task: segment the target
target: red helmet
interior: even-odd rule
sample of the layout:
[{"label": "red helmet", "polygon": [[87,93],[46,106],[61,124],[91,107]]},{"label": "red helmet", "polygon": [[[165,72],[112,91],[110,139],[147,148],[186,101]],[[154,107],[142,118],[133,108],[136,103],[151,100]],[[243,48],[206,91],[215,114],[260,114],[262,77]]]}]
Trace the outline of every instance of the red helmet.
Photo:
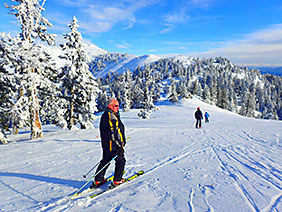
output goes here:
[{"label": "red helmet", "polygon": [[197,109],[200,109],[200,107],[197,107]]},{"label": "red helmet", "polygon": [[110,99],[108,104],[108,108],[115,112],[116,114],[118,112],[119,108],[119,102],[115,99]]}]

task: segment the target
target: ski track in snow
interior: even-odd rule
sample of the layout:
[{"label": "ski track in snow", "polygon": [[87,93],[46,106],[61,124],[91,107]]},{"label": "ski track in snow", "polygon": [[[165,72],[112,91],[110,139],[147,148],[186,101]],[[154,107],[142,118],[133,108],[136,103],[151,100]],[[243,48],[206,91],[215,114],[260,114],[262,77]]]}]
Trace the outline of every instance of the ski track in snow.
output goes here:
[{"label": "ski track in snow", "polygon": [[193,146],[195,146],[201,142],[198,142],[193,144],[192,145],[187,147],[182,151],[178,154],[174,156],[169,157],[165,159],[164,160],[157,163],[156,164],[154,167],[144,172],[146,173],[143,174],[150,174],[150,173],[171,163],[174,163],[180,160],[185,157],[186,157],[190,154],[195,151],[194,149],[190,150]]},{"label": "ski track in snow", "polygon": [[195,192],[193,188],[192,188],[189,195],[189,199],[188,204],[190,211],[191,212],[195,212],[195,209],[193,204],[193,200],[194,192]]},{"label": "ski track in snow", "polygon": [[[211,148],[214,153],[217,157],[219,162],[224,169],[228,172],[235,182],[237,188],[245,198],[253,211],[261,211],[258,206],[256,202],[252,197],[252,194],[248,191],[249,189],[242,182],[242,178],[248,179],[244,174],[244,169],[241,170],[237,167],[244,166],[248,170],[259,177],[261,181],[265,181],[275,187],[281,191],[282,189],[282,179],[280,174],[282,169],[278,170],[274,170],[278,173],[274,173],[272,167],[268,167],[264,164],[257,160],[262,158],[255,159],[249,156],[249,154],[244,154],[240,148],[240,146],[235,148],[233,144],[228,147],[219,147],[214,144],[211,144]],[[270,204],[262,211],[273,211],[281,202],[282,197],[281,193],[274,197],[270,200]],[[265,146],[263,140],[255,139],[249,134],[244,131],[241,131],[254,142],[251,143],[249,151],[254,151],[258,157],[260,155],[255,151],[257,145],[261,145]],[[222,136],[222,134],[216,131],[217,137],[213,135],[212,139],[217,141],[218,144],[221,141],[225,141],[227,137],[229,142],[233,140],[233,141],[237,142],[239,137],[235,140],[235,134],[234,137],[229,135]],[[241,136],[242,141],[242,143],[247,140]],[[256,190],[260,195],[264,196],[260,191]],[[254,186],[253,189],[257,189]]]},{"label": "ski track in snow", "polygon": [[[140,125],[134,125],[134,118],[124,117],[124,121],[129,121],[133,126],[128,127],[127,136],[133,137],[128,141],[127,152],[128,161],[126,167],[126,175],[130,175],[137,170],[143,169],[146,173],[134,180],[94,198],[89,198],[90,193],[85,192],[72,199],[66,193],[65,189],[66,181],[75,188],[84,181],[60,180],[60,174],[52,178],[31,174],[24,176],[20,173],[14,173],[18,166],[29,167],[31,163],[40,172],[40,162],[45,160],[48,165],[44,173],[56,173],[54,167],[64,165],[75,166],[67,163],[69,159],[64,159],[68,154],[59,155],[61,150],[72,153],[69,149],[83,146],[82,151],[77,151],[71,159],[79,164],[87,163],[91,154],[89,150],[89,143],[100,151],[100,146],[95,139],[79,139],[71,134],[65,139],[57,137],[54,131],[48,139],[37,142],[24,144],[31,147],[26,153],[32,160],[25,159],[17,163],[13,163],[10,171],[2,171],[0,178],[0,186],[11,193],[19,194],[22,198],[27,199],[36,206],[24,207],[24,211],[56,212],[67,211],[96,211],[127,212],[136,211],[138,207],[142,211],[152,212],[159,211],[188,211],[192,212],[203,211],[217,212],[226,211],[231,212],[235,211],[276,212],[282,211],[282,176],[281,151],[281,139],[280,132],[274,130],[271,135],[261,128],[260,130],[244,127],[240,128],[223,127],[211,128],[212,122],[201,129],[194,129],[194,123],[183,128],[178,127],[183,118],[173,121],[169,120],[171,125],[165,124],[166,120],[175,116],[165,111],[156,118],[149,121],[140,121]],[[53,198],[48,196],[38,198],[28,190],[15,187],[12,181],[6,181],[10,176],[14,177],[42,181],[36,186],[42,186],[43,182],[58,184],[62,186],[60,194]],[[193,113],[181,106],[182,116]],[[62,176],[66,176],[74,171],[79,165],[69,171],[65,170]],[[19,145],[11,153],[20,153]],[[41,145],[44,150],[40,148],[33,150],[36,145]],[[81,163],[77,162],[80,158],[84,159]],[[45,195],[53,194],[49,190]],[[52,149],[55,144],[59,149]],[[95,160],[99,158],[99,155],[95,155]],[[18,172],[27,173],[23,169]]]},{"label": "ski track in snow", "polygon": [[[181,162],[181,161],[193,158],[193,155],[198,155],[210,149],[216,157],[223,171],[227,171],[229,175],[234,181],[235,187],[244,198],[250,207],[252,211],[273,211],[281,204],[282,192],[273,197],[268,205],[262,210],[260,209],[249,190],[251,189],[259,193],[259,191],[254,187],[246,185],[243,181],[248,181],[248,177],[244,174],[245,170],[238,167],[243,167],[250,171],[253,174],[257,175],[261,180],[266,182],[281,191],[282,189],[281,166],[277,167],[273,167],[269,164],[274,163],[267,158],[265,163],[258,160],[262,158],[254,158],[248,152],[252,152],[254,156],[260,157],[260,153],[256,149],[256,145],[264,145],[261,140],[255,139],[249,134],[242,131],[243,135],[223,135],[224,133],[219,131],[215,131],[212,136],[208,135],[206,129],[200,132],[203,136],[201,140],[185,147],[184,149],[177,154],[168,157],[155,163],[153,167],[145,171],[144,176],[148,175],[170,164]],[[74,199],[67,197],[61,199],[46,206],[41,208],[39,211],[64,211],[76,205],[80,205],[86,207],[94,202],[95,202],[95,198],[91,199],[82,195]],[[163,197],[156,207],[157,208],[167,201],[172,201],[171,205],[175,204],[177,197],[168,192],[164,192],[152,183],[150,186],[156,196]],[[196,190],[200,191],[204,196],[204,201],[208,208],[208,211],[216,211],[209,201],[211,191],[215,189],[213,185],[204,185],[198,184]],[[195,188],[191,188],[189,195],[188,206],[191,212],[196,211],[196,206],[193,204],[195,192]],[[123,211],[121,206],[115,207],[110,211]],[[253,141],[250,145],[249,142],[244,136],[245,135]],[[201,144],[206,144],[205,148],[199,148]],[[270,152],[274,151],[274,147],[270,147]],[[242,145],[247,144],[248,149]],[[225,145],[227,139],[228,139],[228,143]],[[115,190],[106,193],[114,192]],[[260,195],[264,196],[261,192]],[[249,151],[246,153],[243,151]],[[177,210],[176,205],[175,208]]]},{"label": "ski track in snow", "polygon": [[[167,165],[171,163],[175,163],[182,159],[186,157],[193,152],[195,152],[195,149],[191,149],[195,146],[201,142],[197,142],[193,144],[184,148],[181,152],[174,156],[170,157],[167,158],[157,163],[154,167],[150,169],[145,171],[145,172],[142,176],[150,174],[150,173],[155,171],[160,168],[162,168]],[[54,210],[55,212],[63,211],[67,208],[71,207],[75,202],[83,201],[80,199],[85,198],[85,197],[82,192],[78,197],[73,198],[67,197],[61,199],[54,203],[49,204],[47,207],[43,207],[40,211]],[[167,197],[161,202],[164,202],[166,198],[167,198],[172,195],[167,193],[163,194],[157,193],[156,196],[162,196]],[[86,202],[89,202],[87,203],[79,203],[82,205],[86,205],[95,200],[95,198],[93,198]],[[115,190],[111,190],[103,194],[98,196],[99,198],[103,195],[107,194],[111,192],[115,192],[116,188]],[[129,184],[133,182],[131,182],[126,183]],[[89,195],[89,192],[85,194]],[[154,191],[156,194],[156,189]],[[161,203],[158,204],[161,205]],[[63,206],[60,205],[64,204],[63,205]],[[124,185],[120,186],[121,187]]]}]

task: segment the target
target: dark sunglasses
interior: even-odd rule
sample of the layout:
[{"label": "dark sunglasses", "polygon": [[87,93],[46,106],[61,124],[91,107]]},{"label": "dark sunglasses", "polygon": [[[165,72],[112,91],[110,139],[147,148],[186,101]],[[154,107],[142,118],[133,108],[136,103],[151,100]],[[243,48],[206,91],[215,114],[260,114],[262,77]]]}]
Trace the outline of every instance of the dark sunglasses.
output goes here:
[{"label": "dark sunglasses", "polygon": [[119,105],[115,105],[114,107],[119,107]]}]

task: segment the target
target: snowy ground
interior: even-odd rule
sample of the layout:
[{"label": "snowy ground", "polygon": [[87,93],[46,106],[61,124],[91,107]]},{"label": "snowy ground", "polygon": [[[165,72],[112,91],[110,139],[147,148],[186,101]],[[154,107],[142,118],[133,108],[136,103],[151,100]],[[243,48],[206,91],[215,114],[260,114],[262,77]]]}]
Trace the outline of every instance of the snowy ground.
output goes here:
[{"label": "snowy ground", "polygon": [[[137,118],[137,110],[121,113],[122,119],[126,127],[126,136],[130,136],[126,148],[126,155],[127,163],[125,176],[129,176],[136,171],[143,169],[146,173],[138,178],[96,198],[90,199],[87,194],[71,200],[67,195],[76,191],[86,180],[82,177],[101,157],[101,149],[98,129],[70,132],[66,130],[61,130],[53,126],[45,126],[44,140],[28,141],[29,132],[24,132],[19,136],[12,139],[19,141],[0,146],[0,211],[19,211],[23,212],[40,211],[95,211],[102,212],[109,211],[113,212],[136,211],[175,211],[179,212],[218,211],[230,212],[267,211],[282,211],[282,122],[246,118],[203,103],[196,99],[174,104],[163,102],[159,104],[160,111],[154,112],[150,120],[141,120]],[[203,112],[207,111],[211,114],[210,123],[204,125],[202,129],[195,129],[193,115],[198,105]],[[112,164],[108,170],[107,175],[111,175],[114,168]]]}]

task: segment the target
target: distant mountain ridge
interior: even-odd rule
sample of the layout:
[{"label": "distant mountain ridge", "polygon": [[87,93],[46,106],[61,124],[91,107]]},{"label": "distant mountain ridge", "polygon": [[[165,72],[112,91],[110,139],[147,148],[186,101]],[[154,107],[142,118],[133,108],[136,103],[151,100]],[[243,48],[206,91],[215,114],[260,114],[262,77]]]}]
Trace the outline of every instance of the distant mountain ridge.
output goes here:
[{"label": "distant mountain ridge", "polygon": [[251,68],[255,68],[261,71],[262,74],[268,74],[266,73],[279,76],[282,76],[282,67],[278,67],[266,66],[255,66]]},{"label": "distant mountain ridge", "polygon": [[[178,62],[187,67],[196,61],[202,58],[195,58],[182,55],[175,56],[171,57],[162,57],[150,54],[147,54],[139,56],[134,55],[125,53],[111,53],[107,51],[88,41],[83,44],[85,44],[85,50],[91,62],[90,66],[94,74],[98,78],[103,77],[109,73],[116,73],[120,74],[128,69],[130,70],[134,70],[139,67],[143,67],[150,64],[155,62],[161,59],[171,59]],[[280,76],[282,76],[282,67],[264,66],[245,66],[249,69],[255,69],[259,70],[263,74],[270,74]],[[42,45],[46,50],[49,54],[53,55],[56,59],[56,63],[59,69],[65,62],[58,58],[61,53],[61,48],[58,46],[50,46]],[[97,67],[93,67],[100,63]]]}]

